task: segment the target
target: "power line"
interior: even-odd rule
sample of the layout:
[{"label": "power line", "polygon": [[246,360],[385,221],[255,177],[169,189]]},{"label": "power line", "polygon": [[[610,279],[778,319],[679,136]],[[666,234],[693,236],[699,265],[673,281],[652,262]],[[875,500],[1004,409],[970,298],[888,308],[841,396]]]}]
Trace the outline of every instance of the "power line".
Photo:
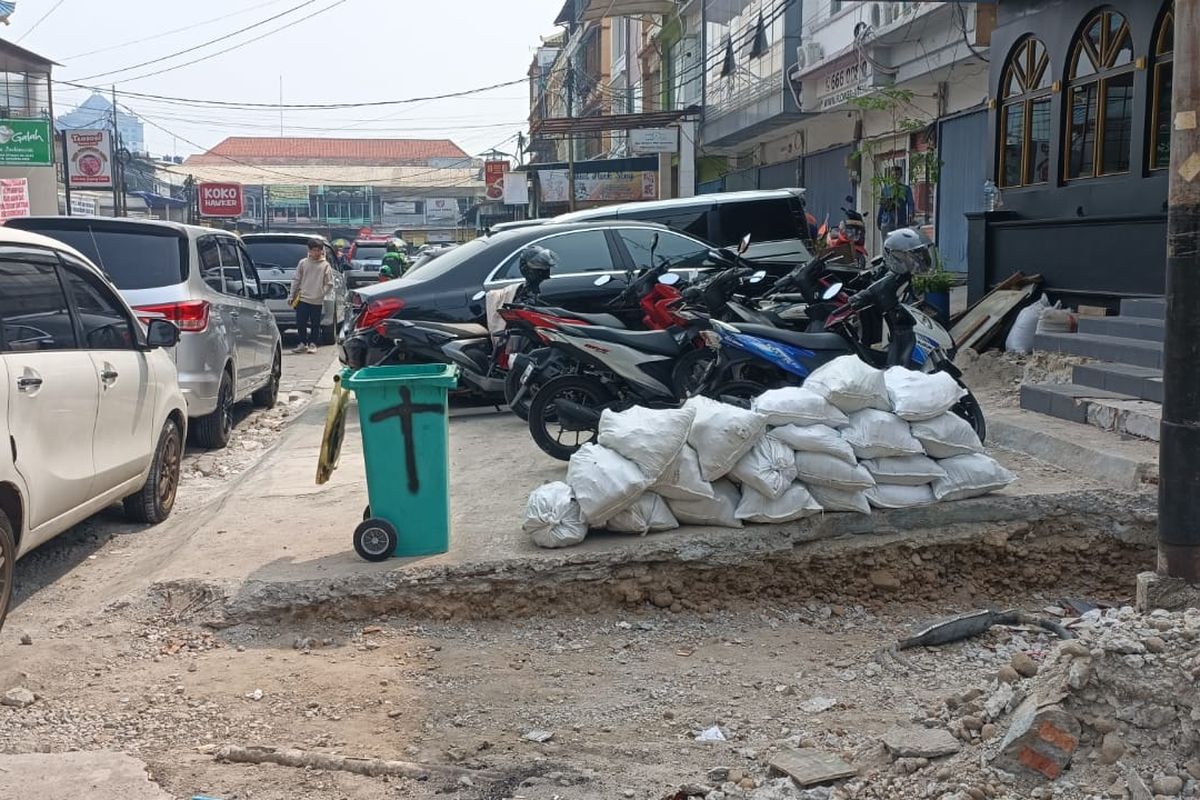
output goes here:
[{"label": "power line", "polygon": [[269,0],[265,2],[215,17],[159,33],[88,51],[62,57],[63,62],[121,49],[134,45],[139,45],[179,33],[189,31],[218,22],[222,22],[230,18],[242,15],[273,5],[277,5],[284,0]]},{"label": "power line", "polygon": [[28,30],[15,40],[18,44],[35,30],[52,14],[62,5],[65,0],[57,0],[57,2],[38,19]]},{"label": "power line", "polygon": [[317,0],[306,0],[301,3],[272,16],[217,38],[209,40],[183,50],[153,59],[117,69],[103,72],[77,79],[81,81],[92,80],[130,71],[165,61],[187,54],[261,26],[317,2]]}]

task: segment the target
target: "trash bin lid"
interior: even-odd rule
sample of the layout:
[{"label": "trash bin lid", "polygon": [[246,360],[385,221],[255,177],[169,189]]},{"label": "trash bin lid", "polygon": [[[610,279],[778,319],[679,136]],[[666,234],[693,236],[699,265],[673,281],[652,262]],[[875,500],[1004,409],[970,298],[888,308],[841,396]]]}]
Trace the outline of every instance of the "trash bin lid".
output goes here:
[{"label": "trash bin lid", "polygon": [[393,365],[364,367],[355,371],[346,377],[344,382],[347,387],[354,390],[395,385],[418,385],[436,387],[453,388],[457,386],[459,371],[458,365],[442,364],[423,364],[419,365]]}]

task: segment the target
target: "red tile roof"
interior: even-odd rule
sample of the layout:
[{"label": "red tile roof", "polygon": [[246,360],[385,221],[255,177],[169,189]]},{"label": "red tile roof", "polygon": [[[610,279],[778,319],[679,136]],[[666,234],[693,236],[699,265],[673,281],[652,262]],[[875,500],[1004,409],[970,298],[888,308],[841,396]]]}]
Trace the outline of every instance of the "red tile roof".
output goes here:
[{"label": "red tile roof", "polygon": [[229,137],[206,153],[189,157],[186,163],[230,163],[230,159],[251,164],[326,164],[395,165],[409,163],[424,164],[428,159],[447,158],[468,159],[469,155],[450,140],[326,138],[276,137]]}]

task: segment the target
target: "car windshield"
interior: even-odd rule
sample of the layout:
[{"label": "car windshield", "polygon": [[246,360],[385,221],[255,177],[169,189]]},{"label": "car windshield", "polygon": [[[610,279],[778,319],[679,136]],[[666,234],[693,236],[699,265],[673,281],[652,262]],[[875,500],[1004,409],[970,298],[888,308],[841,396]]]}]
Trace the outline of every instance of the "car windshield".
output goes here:
[{"label": "car windshield", "polygon": [[[496,237],[489,237],[472,240],[453,249],[422,265],[419,271],[419,279],[426,280],[436,278],[451,271],[457,266],[488,247],[489,244],[496,241]],[[405,276],[412,275],[411,269]]]},{"label": "car windshield", "polygon": [[187,265],[183,256],[184,246],[179,234],[169,229],[147,227],[135,232],[128,229],[109,229],[102,225],[62,225],[52,221],[28,220],[28,224],[20,225],[23,229],[33,231],[53,238],[73,247],[106,272],[118,289],[129,291],[175,285],[187,280]]},{"label": "car windshield", "polygon": [[287,271],[294,271],[300,260],[307,257],[307,246],[305,242],[297,241],[281,241],[244,239],[243,243],[257,268],[262,269],[278,268]]},{"label": "car windshield", "polygon": [[382,244],[360,244],[356,246],[353,261],[359,263],[373,264],[377,266],[381,263],[386,251],[386,245]]},{"label": "car windshield", "polygon": [[723,246],[736,245],[748,232],[753,242],[764,242],[799,239],[804,240],[808,239],[807,226],[802,207],[799,202],[771,199],[747,202],[732,202],[721,204],[718,213],[721,228],[719,244]]}]

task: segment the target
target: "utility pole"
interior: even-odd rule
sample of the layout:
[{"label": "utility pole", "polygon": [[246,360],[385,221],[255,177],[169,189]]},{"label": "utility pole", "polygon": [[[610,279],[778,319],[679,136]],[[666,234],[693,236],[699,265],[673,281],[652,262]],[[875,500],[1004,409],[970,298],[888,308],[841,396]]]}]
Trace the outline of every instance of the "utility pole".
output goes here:
[{"label": "utility pole", "polygon": [[112,124],[110,156],[110,165],[113,187],[113,217],[122,217],[120,198],[121,168],[119,155],[118,121],[117,116],[118,110],[115,84],[111,86],[112,96]]},{"label": "utility pole", "polygon": [[[576,210],[575,159],[573,133],[568,132],[567,144],[568,160],[568,211]],[[568,61],[566,81],[567,81],[567,115],[569,119],[573,118],[575,76],[574,71],[574,65]]]},{"label": "utility pole", "polygon": [[1173,114],[1168,211],[1165,344],[1163,364],[1164,398],[1161,430],[1158,574],[1200,585],[1200,380],[1196,379],[1200,363],[1200,126],[1200,0],[1175,0],[1175,60],[1172,108]]}]

